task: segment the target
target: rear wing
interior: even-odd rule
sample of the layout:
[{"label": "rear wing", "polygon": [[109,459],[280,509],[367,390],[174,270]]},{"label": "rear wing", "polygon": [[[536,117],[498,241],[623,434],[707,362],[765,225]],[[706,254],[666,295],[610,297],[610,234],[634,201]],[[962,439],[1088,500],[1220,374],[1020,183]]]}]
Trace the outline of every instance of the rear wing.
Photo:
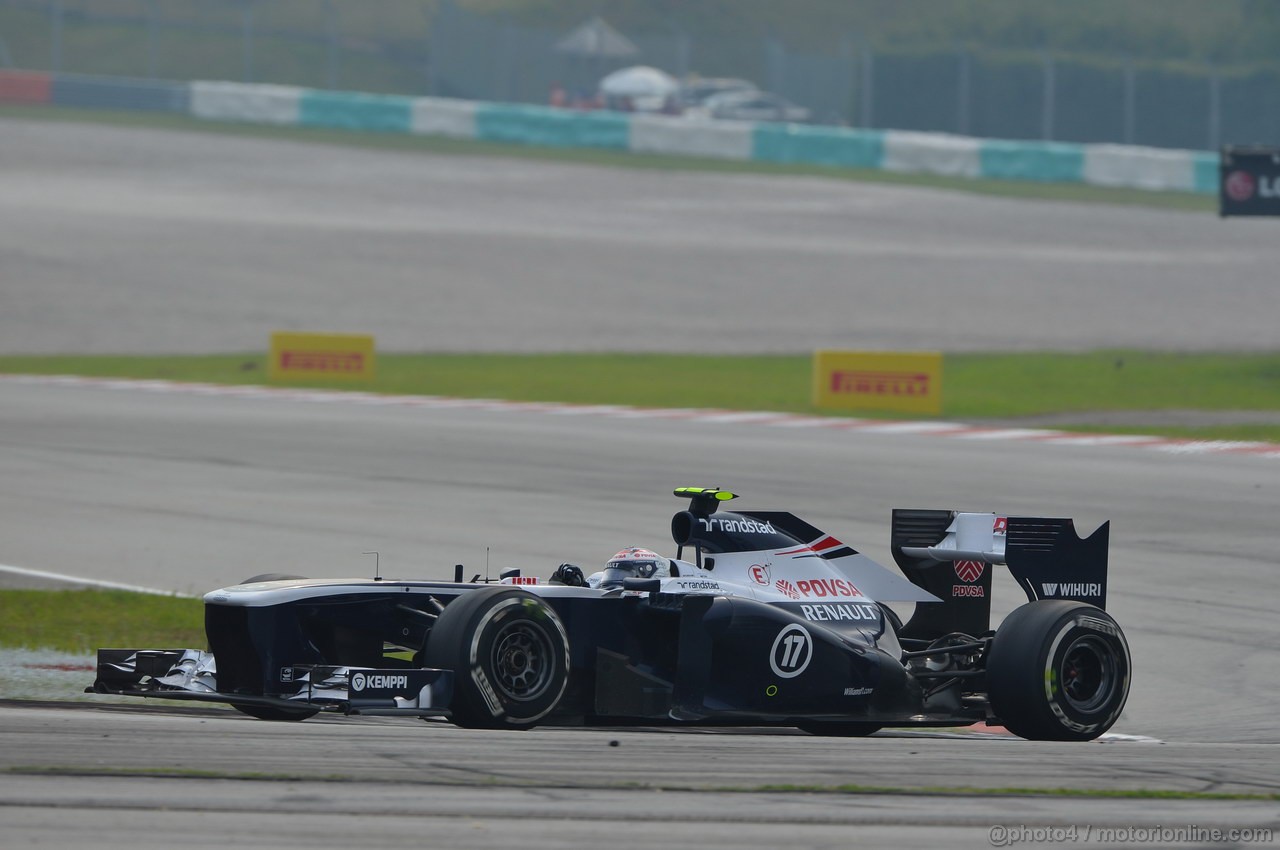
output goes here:
[{"label": "rear wing", "polygon": [[1031,601],[1046,599],[1078,600],[1105,609],[1108,567],[1109,521],[1085,538],[1078,536],[1071,518],[1003,517],[988,513],[965,513],[942,510],[894,509],[890,544],[895,561],[909,580],[944,600],[942,605],[921,605],[902,632],[909,637],[934,638],[953,631],[976,635],[990,630],[991,565],[1005,565]]}]

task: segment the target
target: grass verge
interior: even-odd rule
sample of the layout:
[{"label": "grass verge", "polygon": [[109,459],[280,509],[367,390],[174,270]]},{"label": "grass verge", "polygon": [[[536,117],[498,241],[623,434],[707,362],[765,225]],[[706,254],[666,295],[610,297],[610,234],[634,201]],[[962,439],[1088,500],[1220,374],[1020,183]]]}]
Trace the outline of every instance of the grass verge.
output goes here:
[{"label": "grass verge", "polygon": [[0,647],[49,649],[75,653],[91,653],[102,647],[200,648],[206,645],[203,621],[203,604],[201,600],[150,595],[117,590],[89,590],[0,590]]},{"label": "grass verge", "polygon": [[1127,205],[1217,214],[1217,197],[1181,192],[1162,192],[1072,184],[959,178],[813,165],[729,161],[698,157],[645,154],[583,148],[557,148],[401,134],[270,126],[204,121],[181,115],[62,107],[0,105],[0,118],[18,118],[177,130],[420,153],[491,156],[636,169],[814,177],[951,190],[998,197]]},{"label": "grass verge", "polygon": [[[1280,353],[1192,354],[1116,350],[1084,353],[1012,353],[948,354],[945,361],[943,418],[968,420],[1004,420],[1053,415],[1055,428],[1154,434],[1203,439],[1247,439],[1280,442]],[[733,356],[642,354],[383,354],[378,355],[377,378],[361,388],[372,392],[573,403],[779,411],[822,415],[810,401],[811,358],[805,355]],[[266,384],[266,357],[260,354],[185,356],[0,356],[0,373],[54,374],[257,385]],[[1221,424],[1196,427],[1164,421],[1158,411],[1277,411],[1276,422]],[[1118,427],[1089,424],[1095,413],[1133,411],[1140,421]],[[351,385],[312,383],[288,385],[350,389]],[[1140,419],[1143,411],[1151,416],[1150,426]],[[1071,424],[1072,413],[1080,416],[1079,424]]]}]

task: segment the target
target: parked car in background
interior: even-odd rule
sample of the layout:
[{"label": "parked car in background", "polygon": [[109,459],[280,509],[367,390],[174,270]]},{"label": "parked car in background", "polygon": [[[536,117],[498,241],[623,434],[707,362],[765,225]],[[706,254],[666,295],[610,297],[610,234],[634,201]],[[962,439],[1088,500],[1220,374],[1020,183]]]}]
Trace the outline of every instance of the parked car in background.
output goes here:
[{"label": "parked car in background", "polygon": [[731,91],[713,96],[706,101],[705,107],[710,117],[723,120],[804,123],[810,121],[810,110],[791,102],[776,94],[758,91]]},{"label": "parked car in background", "polygon": [[757,92],[757,87],[749,81],[736,78],[688,78],[682,82],[677,97],[677,101],[684,114],[694,117],[709,117],[706,111],[706,104],[709,99],[723,94]]}]

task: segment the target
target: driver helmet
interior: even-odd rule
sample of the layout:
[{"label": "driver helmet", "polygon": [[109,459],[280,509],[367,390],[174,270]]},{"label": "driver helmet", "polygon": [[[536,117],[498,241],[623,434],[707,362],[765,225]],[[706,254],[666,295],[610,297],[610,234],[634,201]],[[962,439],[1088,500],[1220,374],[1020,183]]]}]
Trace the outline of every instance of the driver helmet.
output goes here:
[{"label": "driver helmet", "polygon": [[670,576],[670,561],[654,552],[645,548],[629,547],[618,552],[606,563],[600,582],[600,587],[621,586],[625,578],[665,578]]}]

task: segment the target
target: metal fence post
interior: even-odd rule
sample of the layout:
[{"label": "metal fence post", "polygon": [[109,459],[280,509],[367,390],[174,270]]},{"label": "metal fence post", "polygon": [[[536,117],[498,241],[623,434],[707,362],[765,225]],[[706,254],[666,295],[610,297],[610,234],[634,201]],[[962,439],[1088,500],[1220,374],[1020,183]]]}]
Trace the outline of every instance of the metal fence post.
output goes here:
[{"label": "metal fence post", "polygon": [[870,47],[863,43],[861,54],[861,98],[860,111],[861,115],[860,126],[868,129],[874,126],[874,56]]},{"label": "metal fence post", "polygon": [[1209,66],[1208,71],[1209,99],[1208,130],[1208,150],[1217,151],[1221,145],[1221,76],[1216,66]]},{"label": "metal fence post", "polygon": [[1123,141],[1127,144],[1131,145],[1135,143],[1136,131],[1136,88],[1137,76],[1133,59],[1128,57],[1123,72]]},{"label": "metal fence post", "polygon": [[158,17],[159,13],[158,0],[148,0],[147,7],[147,74],[149,79],[156,79],[158,62],[157,57]]},{"label": "metal fence post", "polygon": [[676,76],[682,80],[687,78],[690,71],[691,39],[687,32],[682,29],[676,28],[676,43],[677,59]]},{"label": "metal fence post", "polygon": [[242,11],[242,43],[243,81],[247,83],[253,82],[254,72],[254,0],[247,0]]},{"label": "metal fence post", "polygon": [[50,70],[56,73],[62,70],[64,10],[62,0],[51,0],[50,8]]},{"label": "metal fence post", "polygon": [[327,39],[326,64],[326,86],[331,90],[337,89],[338,67],[338,31],[337,11],[333,0],[324,0],[324,6],[326,19]]},{"label": "metal fence post", "polygon": [[496,100],[507,102],[514,100],[512,93],[513,55],[514,28],[510,21],[503,19],[499,36],[501,47],[497,52],[494,79],[494,85],[497,95]]},{"label": "metal fence post", "polygon": [[1044,67],[1044,83],[1042,119],[1042,138],[1047,141],[1053,140],[1056,87],[1054,60],[1051,55],[1046,52],[1043,59]]},{"label": "metal fence post", "polygon": [[958,89],[957,132],[962,135],[968,135],[970,131],[971,78],[970,57],[963,48],[957,52],[958,67],[957,72]]},{"label": "metal fence post", "polygon": [[764,45],[768,78],[767,83],[768,90],[782,95],[785,88],[787,58],[785,49],[776,39],[766,38]]}]

